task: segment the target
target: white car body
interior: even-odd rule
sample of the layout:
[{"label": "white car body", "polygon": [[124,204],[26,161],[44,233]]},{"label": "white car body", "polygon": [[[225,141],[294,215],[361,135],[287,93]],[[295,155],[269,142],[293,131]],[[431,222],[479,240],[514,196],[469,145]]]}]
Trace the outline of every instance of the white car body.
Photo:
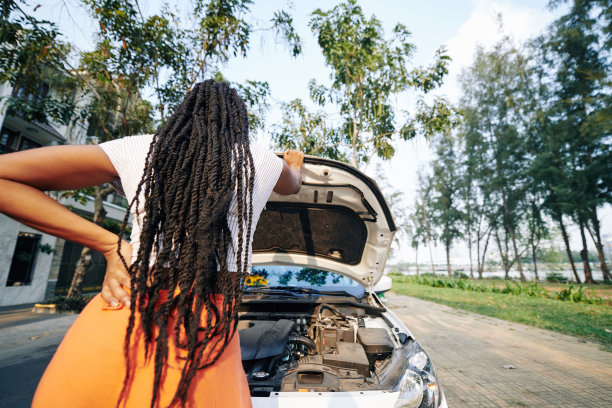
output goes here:
[{"label": "white car body", "polygon": [[[289,196],[272,195],[255,231],[252,262],[255,274],[260,274],[263,285],[247,289],[241,307],[239,329],[244,365],[252,394],[254,408],[371,407],[447,407],[443,392],[439,387],[431,361],[408,329],[378,298],[376,293],[390,289],[391,281],[383,275],[387,257],[396,229],[390,210],[375,182],[350,165],[317,157],[307,157],[302,171],[303,183],[300,194]],[[329,291],[330,278],[335,284],[340,281],[342,275],[362,292],[360,296]],[[288,282],[301,282],[301,286],[289,286]],[[349,349],[355,352],[355,362],[351,356]],[[320,292],[316,290],[319,286],[326,289]]]}]

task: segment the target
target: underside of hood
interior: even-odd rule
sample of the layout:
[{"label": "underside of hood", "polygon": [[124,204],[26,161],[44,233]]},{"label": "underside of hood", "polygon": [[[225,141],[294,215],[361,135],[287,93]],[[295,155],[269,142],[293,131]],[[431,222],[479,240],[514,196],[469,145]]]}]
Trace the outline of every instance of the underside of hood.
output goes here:
[{"label": "underside of hood", "polygon": [[298,265],[336,272],[360,282],[368,290],[382,277],[388,253],[396,228],[389,208],[376,182],[351,165],[329,159],[307,156],[302,169],[302,186],[299,194],[284,196],[272,193],[259,221],[254,235],[252,264]]}]

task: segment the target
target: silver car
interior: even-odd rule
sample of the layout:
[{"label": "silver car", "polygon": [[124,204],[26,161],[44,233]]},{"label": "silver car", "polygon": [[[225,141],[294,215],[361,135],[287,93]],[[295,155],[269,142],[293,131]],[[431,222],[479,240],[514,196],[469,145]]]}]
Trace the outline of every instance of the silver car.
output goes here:
[{"label": "silver car", "polygon": [[240,310],[239,332],[243,363],[255,408],[346,407],[447,407],[430,358],[405,325],[380,300],[377,294],[390,288],[390,279],[382,279],[386,260],[396,227],[387,203],[374,181],[348,164],[316,157],[306,157],[303,169],[303,185],[299,194],[290,196],[272,195],[259,221],[253,243],[253,274],[247,280],[247,286]]}]

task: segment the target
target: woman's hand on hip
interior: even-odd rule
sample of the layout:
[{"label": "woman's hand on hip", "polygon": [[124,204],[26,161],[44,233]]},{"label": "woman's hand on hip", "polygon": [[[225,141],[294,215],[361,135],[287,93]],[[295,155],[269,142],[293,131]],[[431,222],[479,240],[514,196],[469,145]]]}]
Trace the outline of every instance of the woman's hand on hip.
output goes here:
[{"label": "woman's hand on hip", "polygon": [[[127,307],[130,307],[130,296],[128,292],[130,287],[130,277],[122,260],[117,251],[117,244],[112,249],[104,253],[107,263],[107,268],[104,280],[102,285],[101,296],[111,307],[116,307],[121,304]],[[121,242],[121,254],[129,267],[132,257],[132,245],[125,241]]]}]

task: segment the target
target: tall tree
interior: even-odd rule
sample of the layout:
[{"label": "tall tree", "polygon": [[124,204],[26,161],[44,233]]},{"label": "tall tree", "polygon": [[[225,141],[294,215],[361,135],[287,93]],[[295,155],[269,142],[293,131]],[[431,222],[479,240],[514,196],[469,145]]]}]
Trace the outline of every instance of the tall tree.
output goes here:
[{"label": "tall tree", "polygon": [[[612,18],[609,0],[590,1],[576,0],[570,2],[569,11],[551,24],[548,36],[541,40],[543,51],[543,61],[547,68],[550,81],[552,101],[547,112],[549,129],[558,133],[545,147],[555,156],[557,166],[565,176],[551,181],[552,198],[563,200],[552,203],[561,213],[571,217],[579,225],[582,247],[580,252],[585,274],[585,282],[593,282],[588,256],[586,230],[590,231],[597,250],[604,279],[611,278],[605,259],[599,230],[600,226],[597,210],[602,204],[612,202],[612,149],[610,141],[612,136],[612,98],[609,91],[611,62],[610,41],[610,29]],[[568,1],[551,1],[552,7]]]},{"label": "tall tree", "polygon": [[[195,0],[187,23],[171,11],[171,3],[165,3],[157,14],[146,16],[142,14],[137,1],[99,0],[82,0],[81,4],[91,15],[97,26],[94,49],[83,51],[78,55],[79,65],[75,68],[65,46],[58,40],[62,37],[53,24],[36,21],[13,0],[3,3],[2,12],[8,21],[2,20],[2,51],[10,55],[9,48],[16,50],[10,63],[0,63],[0,78],[13,82],[28,84],[22,77],[10,76],[13,71],[29,72],[30,66],[40,67],[41,74],[48,71],[45,65],[55,64],[57,69],[79,84],[82,90],[78,110],[73,93],[66,99],[72,102],[69,118],[88,121],[90,125],[90,136],[96,136],[100,142],[132,134],[152,131],[183,98],[195,82],[207,77],[221,78],[221,68],[232,56],[243,56],[247,54],[254,29],[274,30],[288,44],[293,55],[297,55],[301,49],[300,40],[293,27],[291,16],[282,10],[275,12],[265,28],[249,16],[252,0]],[[236,85],[250,107],[265,107],[269,90],[266,83],[254,81]],[[94,195],[94,222],[102,223],[105,216],[103,201],[113,189],[107,186],[98,186],[84,192],[75,193],[76,197],[86,193]],[[90,257],[90,249],[84,248],[79,261],[68,296],[79,296],[81,283]],[[59,105],[56,99],[51,105],[47,100],[39,116],[53,119]],[[257,109],[250,109],[251,125],[260,126],[264,123],[257,115]],[[146,89],[154,89],[153,101],[144,100],[142,93]],[[29,24],[30,33],[24,37],[20,25]],[[42,76],[37,72],[32,76],[34,82]],[[158,114],[158,121],[154,121],[154,107]]]},{"label": "tall tree", "polygon": [[418,173],[418,184],[417,193],[415,197],[414,211],[414,216],[417,221],[418,228],[414,231],[422,237],[422,242],[428,246],[431,268],[431,273],[435,275],[435,267],[433,257],[433,252],[432,247],[435,243],[438,237],[432,225],[431,218],[432,199],[433,179],[431,175],[427,175],[422,168]]},{"label": "tall tree", "polygon": [[450,132],[446,132],[437,136],[435,141],[436,151],[433,161],[433,190],[431,208],[433,224],[438,228],[438,234],[440,242],[444,245],[445,249],[448,275],[452,277],[450,258],[450,248],[454,241],[463,236],[460,227],[463,218],[463,214],[459,208],[459,196],[458,192],[459,186],[455,141]]},{"label": "tall tree", "polygon": [[442,50],[438,51],[434,64],[429,68],[408,69],[414,46],[408,39],[410,34],[405,25],[397,24],[390,39],[386,39],[379,20],[374,17],[367,18],[355,0],[349,0],[328,11],[314,10],[309,24],[317,39],[330,72],[331,86],[326,86],[311,80],[309,86],[312,99],[321,106],[331,103],[335,105],[340,113],[341,121],[334,137],[340,135],[353,165],[368,162],[374,154],[386,160],[394,155],[393,140],[401,139],[405,140],[415,136],[416,129],[409,117],[400,126],[396,122],[392,97],[410,89],[426,92],[439,86],[447,72],[449,58]]},{"label": "tall tree", "polygon": [[309,155],[328,157],[335,160],[348,161],[345,153],[341,147],[342,143],[342,137],[332,125],[325,111],[310,112],[301,99],[294,99],[296,100],[281,104],[282,114],[282,118],[280,123],[272,127],[271,136],[276,145],[284,149],[298,149]]},{"label": "tall tree", "polygon": [[519,226],[524,210],[526,152],[524,148],[525,107],[524,100],[530,87],[526,57],[506,38],[497,44],[492,51],[486,52],[481,49],[477,51],[474,63],[461,77],[463,96],[461,102],[461,112],[467,117],[465,131],[471,146],[478,153],[472,157],[479,158],[478,173],[483,194],[498,207],[489,213],[488,223],[492,227],[505,271],[507,277],[511,267],[515,265],[520,275],[521,280],[525,280],[520,257],[522,252],[518,246],[520,230]]},{"label": "tall tree", "polygon": [[18,115],[27,120],[46,124],[52,121],[68,125],[74,118],[75,103],[74,94],[79,85],[70,74],[64,62],[72,50],[69,44],[63,41],[56,25],[49,21],[38,19],[35,12],[25,9],[27,5],[24,1],[14,0],[5,0],[0,7],[0,83],[7,83],[14,87],[12,93],[0,102],[8,115]]}]

